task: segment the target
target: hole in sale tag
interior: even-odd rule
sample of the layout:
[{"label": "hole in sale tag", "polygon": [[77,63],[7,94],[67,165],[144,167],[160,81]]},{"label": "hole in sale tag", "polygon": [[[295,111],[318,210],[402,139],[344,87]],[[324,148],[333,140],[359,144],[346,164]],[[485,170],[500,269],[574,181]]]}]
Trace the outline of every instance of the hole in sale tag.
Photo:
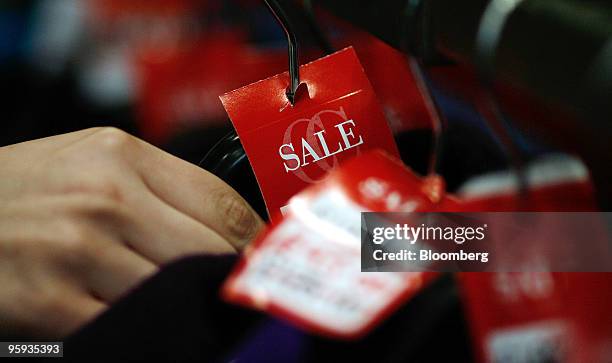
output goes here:
[{"label": "hole in sale tag", "polygon": [[321,180],[326,174],[344,161],[370,149],[379,148],[397,157],[398,152],[391,132],[369,82],[352,46],[331,55],[302,66],[300,72],[302,84],[297,95],[295,105],[290,104],[285,93],[290,80],[288,73],[280,74],[233,91],[221,96],[222,102],[239,136],[253,169],[270,215],[274,217],[286,206],[290,198],[304,188]]},{"label": "hole in sale tag", "polygon": [[371,151],[348,161],[329,175],[324,181],[303,191],[292,199],[286,217],[257,239],[249,248],[224,285],[222,292],[226,300],[263,310],[313,332],[338,338],[349,339],[361,337],[378,324],[397,307],[422,289],[425,284],[436,277],[438,273],[426,272],[395,273],[391,272],[361,272],[360,242],[361,226],[361,212],[376,211],[418,211],[455,210],[459,203],[445,194],[433,201],[428,192],[433,188],[423,187],[428,181],[416,176],[398,161],[379,151]]}]

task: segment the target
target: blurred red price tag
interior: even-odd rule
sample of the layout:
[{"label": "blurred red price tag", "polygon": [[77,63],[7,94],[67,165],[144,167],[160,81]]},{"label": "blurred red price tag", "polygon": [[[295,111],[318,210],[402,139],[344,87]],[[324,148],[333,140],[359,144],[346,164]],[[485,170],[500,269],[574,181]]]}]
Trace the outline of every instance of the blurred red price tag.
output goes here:
[{"label": "blurred red price tag", "polygon": [[[506,272],[502,273],[463,273],[458,276],[462,287],[467,315],[472,332],[477,360],[482,362],[608,362],[612,352],[612,317],[609,313],[609,301],[612,296],[612,273],[557,272]],[[530,183],[528,195],[519,196],[513,188],[503,188],[489,195],[473,196],[462,202],[462,209],[474,211],[571,211],[592,212],[597,211],[592,185],[585,170],[584,172],[557,176],[545,182]],[[537,224],[530,231],[532,240],[542,240],[535,234],[542,230]],[[590,243],[589,239],[585,238],[584,243]]]},{"label": "blurred red price tag", "polygon": [[455,200],[430,185],[441,186],[437,180],[419,178],[398,161],[379,151],[371,151],[349,161],[333,172],[324,181],[292,198],[285,218],[265,233],[245,252],[244,256],[226,282],[222,291],[227,300],[268,312],[316,333],[337,338],[349,339],[361,337],[382,321],[400,305],[420,291],[425,284],[438,275],[430,272],[401,273],[385,272],[361,272],[360,255],[361,211],[422,211],[455,210],[458,204]]}]

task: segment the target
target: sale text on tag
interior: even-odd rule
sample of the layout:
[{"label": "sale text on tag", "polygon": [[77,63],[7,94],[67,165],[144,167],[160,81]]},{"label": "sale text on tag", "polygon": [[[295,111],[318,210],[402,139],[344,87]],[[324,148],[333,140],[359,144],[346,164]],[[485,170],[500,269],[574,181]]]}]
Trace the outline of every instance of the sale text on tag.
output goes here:
[{"label": "sale text on tag", "polygon": [[270,214],[274,217],[288,202],[291,197],[309,185],[319,182],[327,173],[345,161],[367,150],[379,148],[397,157],[398,153],[394,140],[377,99],[353,48],[350,47],[302,66],[300,70],[301,86],[294,105],[290,104],[285,93],[289,82],[289,74],[285,73],[254,83],[221,96],[223,104],[235,127],[252,166]]}]

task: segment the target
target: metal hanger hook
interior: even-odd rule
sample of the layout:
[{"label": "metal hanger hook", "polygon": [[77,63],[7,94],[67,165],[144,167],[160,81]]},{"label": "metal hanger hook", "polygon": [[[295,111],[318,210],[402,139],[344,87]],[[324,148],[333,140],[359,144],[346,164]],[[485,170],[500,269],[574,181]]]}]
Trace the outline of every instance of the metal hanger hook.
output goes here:
[{"label": "metal hanger hook", "polygon": [[528,196],[529,182],[525,168],[525,156],[519,142],[512,132],[513,128],[511,123],[502,110],[495,94],[494,87],[494,73],[495,57],[502,38],[503,32],[509,19],[525,0],[492,0],[485,9],[479,24],[477,32],[475,52],[476,70],[484,89],[484,96],[493,117],[487,119],[491,124],[487,125],[500,142],[504,153],[511,164],[517,181],[519,193],[523,200]]},{"label": "metal hanger hook", "polygon": [[286,91],[287,98],[292,105],[294,105],[296,93],[300,83],[299,66],[299,57],[297,41],[294,31],[285,12],[278,2],[277,0],[263,0],[282,27],[287,37],[288,45],[289,71],[290,79],[290,83],[289,87]]}]

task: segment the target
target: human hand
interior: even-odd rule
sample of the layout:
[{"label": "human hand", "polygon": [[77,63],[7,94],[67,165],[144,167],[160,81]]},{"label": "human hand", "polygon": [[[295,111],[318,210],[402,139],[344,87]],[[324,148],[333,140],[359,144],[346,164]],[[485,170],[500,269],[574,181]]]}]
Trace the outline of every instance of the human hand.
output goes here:
[{"label": "human hand", "polygon": [[154,272],[163,264],[185,255],[201,253],[218,254],[233,253],[246,245],[263,225],[258,216],[236,192],[212,174],[166,153],[117,129],[99,127],[0,148],[0,292],[0,334],[18,334],[36,337],[59,337],[68,334],[95,316],[107,306]]}]

